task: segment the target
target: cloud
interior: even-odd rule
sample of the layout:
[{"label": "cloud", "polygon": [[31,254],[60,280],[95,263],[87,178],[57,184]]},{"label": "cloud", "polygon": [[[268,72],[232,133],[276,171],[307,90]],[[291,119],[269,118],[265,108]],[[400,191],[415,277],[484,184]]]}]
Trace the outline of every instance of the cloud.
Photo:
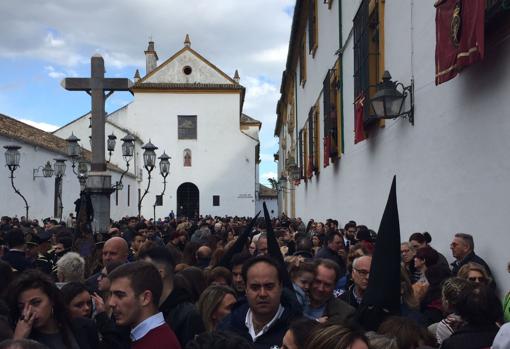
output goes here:
[{"label": "cloud", "polygon": [[47,132],[52,132],[59,128],[60,126],[55,125],[44,122],[39,122],[27,119],[19,118],[21,119],[17,119],[20,121],[31,126],[38,128]]},{"label": "cloud", "polygon": [[274,172],[270,171],[268,172],[264,172],[260,177],[261,180],[264,180],[264,182],[268,183],[268,179],[271,178],[277,178],[277,174]]},{"label": "cloud", "polygon": [[60,48],[65,46],[65,42],[63,39],[55,38],[53,33],[52,32],[48,32],[44,40],[47,47],[48,46],[54,48]]},{"label": "cloud", "polygon": [[44,68],[47,72],[49,77],[50,77],[54,79],[62,79],[68,75],[63,72],[57,72],[53,66],[47,66]]},{"label": "cloud", "polygon": [[259,53],[254,56],[254,60],[260,62],[275,63],[279,63],[284,64],[286,61],[288,49],[288,45],[287,43],[277,47],[265,50]]},{"label": "cloud", "polygon": [[273,162],[274,160],[274,154],[261,153],[260,155],[261,161]]},{"label": "cloud", "polygon": [[[274,129],[276,120],[276,104],[279,98],[280,79],[284,68],[295,0],[262,0],[252,1],[224,0],[214,3],[209,0],[196,0],[192,2],[176,0],[153,0],[149,1],[117,0],[60,1],[56,0],[27,0],[25,1],[1,1],[0,9],[0,62],[4,68],[14,71],[19,70],[20,62],[29,60],[52,79],[44,79],[54,83],[64,76],[87,76],[90,71],[90,57],[97,52],[101,54],[105,61],[107,76],[132,78],[137,68],[143,76],[145,72],[145,51],[149,36],[154,40],[160,64],[183,47],[184,36],[188,33],[192,42],[191,47],[231,76],[237,68],[241,76],[241,84],[247,88],[243,112],[263,122],[260,134],[261,148],[269,154],[277,151]],[[84,109],[70,107],[58,121],[54,121],[55,111],[47,108],[48,100],[39,94],[53,89],[38,84],[38,93],[42,104],[32,106],[38,112],[37,119],[56,123],[65,123],[82,114]],[[272,159],[262,160],[261,168],[269,170],[276,168]],[[15,115],[28,115],[22,107],[10,111]],[[115,107],[120,106],[116,103],[110,104]]]}]

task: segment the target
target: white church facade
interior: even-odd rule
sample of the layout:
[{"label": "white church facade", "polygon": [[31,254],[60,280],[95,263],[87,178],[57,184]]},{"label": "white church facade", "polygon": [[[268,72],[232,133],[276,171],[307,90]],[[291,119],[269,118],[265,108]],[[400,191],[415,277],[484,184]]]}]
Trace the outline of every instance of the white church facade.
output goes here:
[{"label": "white church facade", "polygon": [[[136,72],[131,103],[106,116],[106,133],[115,135],[119,140],[129,134],[135,137],[135,154],[128,171],[137,179],[137,187],[123,188],[136,201],[149,189],[142,203],[141,213],[146,218],[167,216],[172,209],[177,215],[194,216],[198,214],[218,216],[253,216],[255,212],[259,156],[259,131],[262,123],[243,113],[245,90],[236,71],[232,78],[192,49],[188,35],[183,48],[159,65],[154,43],[150,42],[146,52],[146,75],[142,77]],[[157,166],[151,173],[150,187],[147,170],[143,167],[143,145],[150,142],[159,148],[155,151],[158,157],[165,152],[170,158],[170,173],[166,179],[166,189]],[[90,149],[88,141],[90,134],[90,114],[86,114],[55,131],[54,135],[65,139],[72,133],[82,140],[82,146]],[[114,152],[110,162],[121,168],[127,168],[120,152]],[[163,194],[162,206],[156,206],[156,195]],[[116,203],[111,200],[112,213]]]}]

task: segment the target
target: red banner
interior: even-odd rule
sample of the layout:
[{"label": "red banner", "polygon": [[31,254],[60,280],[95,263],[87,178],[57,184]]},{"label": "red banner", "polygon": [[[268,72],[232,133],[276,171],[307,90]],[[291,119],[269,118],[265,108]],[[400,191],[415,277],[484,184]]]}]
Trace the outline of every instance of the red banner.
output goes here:
[{"label": "red banner", "polygon": [[355,136],[354,143],[356,144],[366,139],[367,137],[364,128],[363,118],[364,114],[364,107],[365,97],[362,92],[356,99],[354,104],[355,108]]},{"label": "red banner", "polygon": [[443,83],[455,77],[462,69],[483,59],[484,55],[484,28],[485,0],[439,0],[435,2],[436,12],[436,50],[435,54],[436,66],[436,72],[435,81],[436,85]]},{"label": "red banner", "polygon": [[329,160],[330,156],[331,141],[331,137],[330,135],[326,135],[324,139],[324,159],[323,164],[324,168],[328,167],[330,162]]}]

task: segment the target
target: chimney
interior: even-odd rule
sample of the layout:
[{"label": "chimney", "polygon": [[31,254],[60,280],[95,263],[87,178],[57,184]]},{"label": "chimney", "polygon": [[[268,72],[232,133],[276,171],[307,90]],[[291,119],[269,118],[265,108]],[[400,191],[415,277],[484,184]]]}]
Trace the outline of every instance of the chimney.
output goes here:
[{"label": "chimney", "polygon": [[156,52],[154,49],[154,43],[151,39],[149,42],[147,50],[145,51],[146,61],[146,75],[150,73],[152,71],[157,67],[157,63],[158,57]]},{"label": "chimney", "polygon": [[234,78],[233,78],[237,85],[238,84],[240,83],[240,78],[237,68],[234,75]]},{"label": "chimney", "polygon": [[137,83],[141,80],[140,74],[138,69],[137,68],[134,76],[134,82]]}]

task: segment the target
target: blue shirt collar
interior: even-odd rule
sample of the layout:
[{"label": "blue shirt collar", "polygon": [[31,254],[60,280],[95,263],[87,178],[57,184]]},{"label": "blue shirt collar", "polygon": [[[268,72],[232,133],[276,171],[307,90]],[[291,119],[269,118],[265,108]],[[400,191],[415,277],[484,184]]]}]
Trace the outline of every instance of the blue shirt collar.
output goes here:
[{"label": "blue shirt collar", "polygon": [[165,320],[162,312],[160,312],[144,320],[131,330],[130,336],[132,341],[137,341],[144,337],[145,335],[153,329],[158,327],[164,324]]}]

